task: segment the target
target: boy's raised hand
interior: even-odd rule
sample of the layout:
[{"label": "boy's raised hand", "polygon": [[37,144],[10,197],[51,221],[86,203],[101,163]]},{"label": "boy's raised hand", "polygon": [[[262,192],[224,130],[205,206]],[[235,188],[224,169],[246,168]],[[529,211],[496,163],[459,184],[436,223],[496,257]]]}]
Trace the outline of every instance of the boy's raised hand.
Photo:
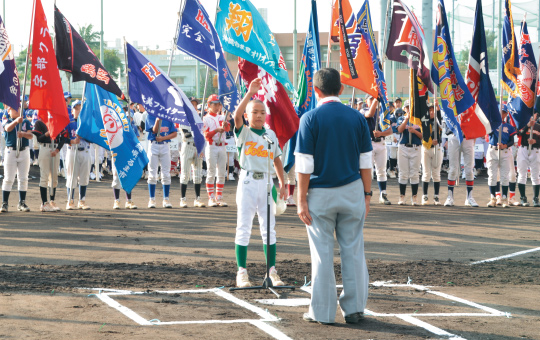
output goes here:
[{"label": "boy's raised hand", "polygon": [[249,88],[249,93],[252,95],[256,94],[259,90],[261,87],[262,81],[260,78],[256,78],[250,83]]}]

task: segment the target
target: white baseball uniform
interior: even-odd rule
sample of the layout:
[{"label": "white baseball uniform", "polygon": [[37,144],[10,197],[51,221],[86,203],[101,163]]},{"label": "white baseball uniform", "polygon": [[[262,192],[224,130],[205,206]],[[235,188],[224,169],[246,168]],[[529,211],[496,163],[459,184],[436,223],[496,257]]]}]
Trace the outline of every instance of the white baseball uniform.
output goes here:
[{"label": "white baseball uniform", "polygon": [[194,184],[200,184],[202,181],[202,166],[203,158],[197,154],[197,150],[194,143],[194,139],[190,131],[186,129],[181,129],[182,137],[182,147],[180,152],[181,166],[180,184],[188,184],[190,176],[193,171],[193,180]]},{"label": "white baseball uniform", "polygon": [[[5,139],[6,145],[4,152],[3,167],[4,165],[4,177],[2,185],[2,191],[11,191],[16,175],[18,180],[18,191],[27,191],[28,185],[28,176],[30,165],[30,153],[29,140],[24,137],[21,141],[21,147],[18,157],[17,154],[17,132],[20,128],[18,123],[11,132],[4,131],[2,134]],[[22,127],[20,131],[25,132],[31,132],[31,125],[29,121],[25,119],[22,123]],[[13,122],[13,121],[9,116],[5,116],[2,120],[2,127]],[[7,111],[4,115],[8,115]]]},{"label": "white baseball uniform", "polygon": [[474,146],[477,139],[463,139],[460,145],[459,138],[452,134],[448,138],[448,154],[449,164],[448,181],[456,181],[460,173],[461,161],[459,157],[460,150],[462,154],[464,163],[464,170],[467,181],[474,181],[474,174],[473,170],[474,166]]},{"label": "white baseball uniform", "polygon": [[[221,197],[225,181],[227,156],[225,140],[226,140],[226,133],[216,133],[215,130],[225,125],[225,116],[214,114],[210,111],[203,119],[204,124],[203,129],[206,138],[208,142],[205,149],[205,153],[207,164],[207,172],[206,187],[209,198],[221,199]],[[216,193],[214,196],[214,182],[216,180]]]}]

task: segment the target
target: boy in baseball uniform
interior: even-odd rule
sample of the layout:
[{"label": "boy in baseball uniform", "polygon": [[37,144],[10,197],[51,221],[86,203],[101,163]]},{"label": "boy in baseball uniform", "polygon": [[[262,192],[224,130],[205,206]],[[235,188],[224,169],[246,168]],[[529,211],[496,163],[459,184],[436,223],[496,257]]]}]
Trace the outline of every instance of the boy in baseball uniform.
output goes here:
[{"label": "boy in baseball uniform", "polygon": [[[8,200],[16,174],[18,181],[19,199],[18,210],[26,212],[30,210],[25,202],[28,183],[28,176],[30,165],[30,155],[29,140],[33,138],[31,125],[29,121],[20,116],[18,111],[12,108],[8,107],[2,118],[2,125],[4,130],[3,135],[5,139],[6,146],[4,154],[4,177],[2,185],[2,191],[3,197],[2,201],[1,212],[8,212]],[[17,138],[21,139],[18,146]],[[19,152],[17,156],[17,147],[19,147]]]},{"label": "boy in baseball uniform", "polygon": [[[235,247],[238,270],[236,280],[238,287],[247,287],[251,286],[246,268],[247,252],[255,213],[257,213],[267,262],[270,268],[269,275],[274,287],[285,285],[279,277],[275,268],[276,250],[275,217],[273,210],[270,214],[270,245],[266,244],[267,240],[267,195],[268,171],[268,155],[273,161],[274,169],[279,180],[280,190],[279,195],[284,200],[286,193],[285,181],[283,167],[280,157],[282,153],[275,133],[271,130],[265,128],[266,110],[264,103],[258,100],[249,101],[251,97],[258,92],[261,85],[261,79],[257,78],[251,82],[248,92],[237,108],[234,115],[236,144],[239,149],[239,161],[242,169],[239,176],[237,194],[237,201],[238,211]],[[266,138],[270,138],[273,142],[269,151]],[[249,126],[244,125],[244,117],[249,121]],[[272,200],[271,207],[275,205]]]},{"label": "boy in baseball uniform", "polygon": [[528,174],[528,169],[530,169],[532,185],[533,185],[533,207],[540,207],[539,195],[540,191],[540,125],[537,121],[537,112],[526,125],[518,131],[518,134],[521,138],[521,145],[518,150],[517,160],[518,172],[518,187],[520,194],[520,200],[519,204],[522,206],[530,206],[528,201],[525,192]]},{"label": "boy in baseball uniform", "polygon": [[[429,122],[429,126],[431,133],[431,139],[432,141],[430,149],[423,142],[422,153],[422,176],[423,188],[422,205],[429,205],[428,192],[430,179],[433,179],[434,185],[434,194],[433,199],[434,205],[440,205],[442,204],[439,199],[439,194],[441,177],[440,175],[443,157],[443,150],[439,143],[441,140],[441,135],[442,131],[441,126],[442,119],[439,110],[437,110],[437,118],[435,116],[434,103],[429,103],[428,108],[430,117]],[[435,130],[435,119],[437,119],[437,128]]]},{"label": "boy in baseball uniform", "polygon": [[227,157],[226,146],[226,132],[230,131],[230,125],[226,121],[225,116],[219,114],[221,107],[221,103],[217,95],[213,94],[208,99],[208,114],[204,116],[203,121],[204,125],[203,130],[207,143],[205,150],[205,154],[207,162],[208,171],[207,172],[206,187],[209,199],[208,206],[213,207],[221,206],[224,207],[229,206],[223,200],[223,190],[225,182]]}]

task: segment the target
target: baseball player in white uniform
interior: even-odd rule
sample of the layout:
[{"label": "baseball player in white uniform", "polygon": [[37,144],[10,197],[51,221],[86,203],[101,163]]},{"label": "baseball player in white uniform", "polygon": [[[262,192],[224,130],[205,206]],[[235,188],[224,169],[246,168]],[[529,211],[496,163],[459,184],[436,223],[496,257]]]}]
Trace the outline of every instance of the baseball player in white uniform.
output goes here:
[{"label": "baseball player in white uniform", "polygon": [[520,194],[520,200],[519,204],[522,206],[530,206],[528,201],[525,192],[528,173],[528,169],[530,169],[532,185],[533,185],[533,206],[540,207],[539,195],[540,191],[540,125],[537,121],[537,116],[536,112],[527,125],[518,131],[518,133],[521,138],[521,145],[518,150],[517,160],[518,172],[518,187]]},{"label": "baseball player in white uniform", "polygon": [[205,150],[205,154],[208,168],[206,183],[206,187],[209,199],[208,206],[213,207],[221,206],[224,207],[229,206],[223,200],[223,189],[225,184],[227,155],[226,148],[226,132],[230,130],[230,126],[226,121],[224,116],[219,114],[221,108],[221,104],[217,95],[213,94],[208,98],[208,114],[204,116],[203,121],[204,125],[203,130],[207,143]]},{"label": "baseball player in white uniform", "polygon": [[198,155],[191,130],[185,129],[181,129],[182,139],[182,146],[180,154],[181,170],[180,178],[181,192],[180,207],[185,209],[188,205],[187,204],[186,193],[189,180],[192,173],[195,193],[194,207],[206,207],[200,196],[202,177],[202,169],[203,155]]},{"label": "baseball player in white uniform", "polygon": [[[1,212],[7,212],[9,196],[16,176],[17,174],[19,195],[18,211],[31,211],[25,202],[28,185],[28,176],[30,165],[30,153],[29,140],[33,138],[31,125],[29,121],[20,116],[19,112],[8,106],[2,118],[3,134],[6,143],[6,147],[4,153],[4,176],[2,186],[2,205],[0,209]],[[17,138],[20,138],[19,144],[21,145],[17,145]],[[17,147],[19,146],[19,153],[17,156]]]},{"label": "baseball player in white uniform", "polygon": [[[280,286],[284,284],[279,277],[275,268],[276,250],[276,244],[274,202],[272,201],[272,211],[270,215],[270,221],[267,221],[267,187],[269,172],[268,165],[268,157],[272,158],[275,171],[279,180],[280,187],[279,196],[285,200],[286,191],[283,167],[280,157],[282,153],[275,133],[271,130],[265,128],[266,109],[264,103],[259,100],[250,101],[251,97],[258,92],[261,85],[261,78],[253,79],[249,87],[248,92],[237,108],[234,115],[236,140],[239,151],[239,161],[242,169],[239,176],[236,202],[238,207],[237,227],[236,231],[235,246],[238,269],[236,280],[238,287],[247,287],[251,286],[246,268],[247,252],[255,213],[257,213],[267,261],[270,268],[269,275],[273,286]],[[266,244],[267,240],[267,222],[270,227],[270,244]],[[265,138],[270,138],[274,142],[268,151],[268,143]],[[249,123],[249,127],[244,125],[243,116]]]},{"label": "baseball player in white uniform", "polygon": [[439,111],[437,115],[437,129],[434,130],[435,115],[433,102],[428,105],[430,120],[430,124],[432,144],[430,148],[427,148],[423,142],[422,153],[422,176],[423,188],[422,205],[429,205],[428,192],[430,179],[433,179],[434,185],[434,198],[433,196],[434,205],[441,205],[439,198],[439,193],[441,177],[440,175],[443,158],[443,150],[439,143],[441,139],[441,133],[442,131]]}]

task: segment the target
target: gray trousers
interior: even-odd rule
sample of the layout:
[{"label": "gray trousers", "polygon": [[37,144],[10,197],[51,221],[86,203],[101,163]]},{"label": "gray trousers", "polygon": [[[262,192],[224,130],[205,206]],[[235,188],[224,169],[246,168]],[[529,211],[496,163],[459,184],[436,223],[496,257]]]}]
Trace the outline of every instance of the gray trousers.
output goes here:
[{"label": "gray trousers", "polygon": [[333,188],[319,188],[309,189],[307,198],[310,214],[313,220],[311,226],[307,226],[312,264],[312,296],[308,314],[317,321],[333,323],[335,319],[337,307],[337,291],[334,270],[334,232],[340,248],[343,285],[343,290],[339,298],[340,306],[344,316],[359,312],[363,312],[367,302],[369,279],[364,252],[363,228],[365,217],[365,200],[363,183],[361,179],[344,186]]}]

